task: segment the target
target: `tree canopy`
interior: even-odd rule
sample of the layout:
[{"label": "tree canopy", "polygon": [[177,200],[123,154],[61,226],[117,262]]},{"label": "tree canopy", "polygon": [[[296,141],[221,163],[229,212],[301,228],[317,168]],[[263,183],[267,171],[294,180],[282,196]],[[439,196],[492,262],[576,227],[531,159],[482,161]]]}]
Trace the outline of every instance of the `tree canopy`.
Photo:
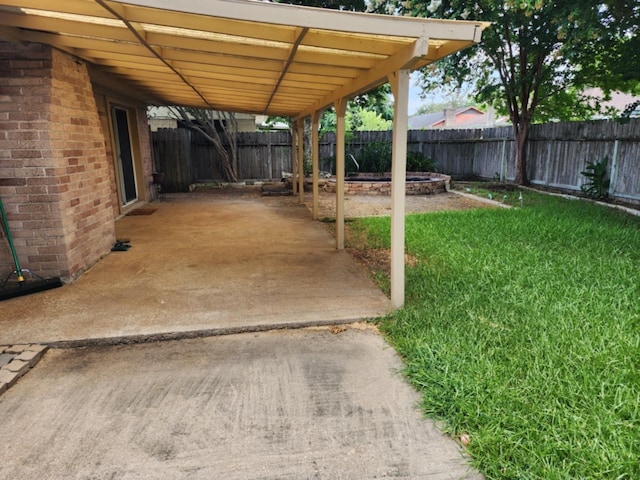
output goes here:
[{"label": "tree canopy", "polygon": [[285,3],[304,6],[323,8],[352,11],[366,11],[366,5],[364,0],[277,0],[277,3]]},{"label": "tree canopy", "polygon": [[[591,40],[582,51],[582,58],[577,59],[581,67],[579,74],[580,81],[585,84],[590,84],[600,87],[606,95],[613,91],[620,91],[640,96],[640,3],[626,0],[620,0],[602,4],[598,10],[599,21],[605,33]],[[639,107],[640,102],[637,101],[628,106],[623,116],[628,115],[635,109]]]},{"label": "tree canopy", "polygon": [[[546,120],[570,120],[589,116],[594,110],[594,105],[581,93],[586,86],[598,86],[599,79],[592,75],[587,75],[587,71],[595,72],[605,64],[606,53],[595,54],[599,44],[626,54],[624,43],[634,41],[630,32],[637,27],[638,9],[637,0],[615,0],[615,8],[603,2],[592,0],[430,0],[373,0],[371,9],[382,11],[380,4],[392,4],[398,13],[415,16],[437,18],[491,21],[491,26],[484,31],[481,44],[451,56],[438,63],[439,75],[433,78],[437,81],[462,83],[473,81],[477,88],[477,100],[491,104],[508,114],[512,123],[517,147],[517,165],[516,182],[528,184],[526,165],[526,144],[531,123]],[[435,83],[426,77],[423,87],[430,88]],[[635,16],[635,24],[627,18],[622,19],[622,13]],[[607,68],[614,71],[617,67],[610,61]]]}]

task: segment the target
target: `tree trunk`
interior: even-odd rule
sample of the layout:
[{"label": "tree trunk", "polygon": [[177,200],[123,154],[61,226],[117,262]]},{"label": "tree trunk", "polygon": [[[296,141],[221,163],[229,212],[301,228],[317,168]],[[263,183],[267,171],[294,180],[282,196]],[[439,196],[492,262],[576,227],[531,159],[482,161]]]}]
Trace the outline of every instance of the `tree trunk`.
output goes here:
[{"label": "tree trunk", "polygon": [[[238,182],[237,173],[237,122],[234,114],[195,108],[176,107],[172,107],[177,117],[182,119],[188,127],[201,133],[214,147],[219,159],[222,172],[226,181],[234,183]],[[228,152],[220,132],[217,129],[216,118],[222,128],[223,134],[229,145],[229,150]],[[212,155],[212,162],[216,159],[215,155]],[[197,123],[192,120],[197,120]]]},{"label": "tree trunk", "polygon": [[222,148],[219,153],[225,152],[221,156],[222,160],[221,162],[224,176],[227,181],[233,183],[237,183],[238,179],[234,169],[233,169],[228,153]]},{"label": "tree trunk", "polygon": [[522,120],[519,125],[515,124],[513,125],[516,147],[516,166],[515,183],[519,185],[525,186],[530,184],[527,172],[527,146],[529,134],[529,130],[530,126],[528,121]]},{"label": "tree trunk", "polygon": [[224,132],[227,139],[230,153],[229,164],[234,182],[237,182],[238,168],[238,154],[237,143],[238,129],[237,120],[233,112],[228,112],[227,114],[226,122],[222,124],[225,125]]}]

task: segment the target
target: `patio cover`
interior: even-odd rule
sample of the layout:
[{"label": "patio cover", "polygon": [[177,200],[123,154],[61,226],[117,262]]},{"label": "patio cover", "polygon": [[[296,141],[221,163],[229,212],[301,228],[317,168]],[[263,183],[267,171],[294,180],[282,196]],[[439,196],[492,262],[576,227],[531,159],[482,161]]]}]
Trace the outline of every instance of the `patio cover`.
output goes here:
[{"label": "patio cover", "polygon": [[330,106],[335,99],[363,92],[386,82],[388,74],[403,68],[416,69],[479,41],[483,23],[430,20],[335,11],[244,0],[132,0],[122,1],[100,0],[0,0],[0,37],[12,41],[25,41],[49,44],[98,66],[135,86],[149,104],[203,107],[219,110],[296,117]]},{"label": "patio cover", "polygon": [[[313,144],[314,218],[317,210],[318,184],[318,123],[322,110],[334,105],[337,115],[336,173],[336,247],[344,249],[344,118],[347,100],[389,81],[395,98],[392,178],[391,301],[394,309],[404,304],[404,209],[409,72],[479,42],[486,23],[474,21],[447,21],[347,12],[247,0],[0,0],[0,40],[45,43],[83,59],[118,80],[119,85],[130,84],[136,97],[152,105],[179,105],[287,117],[295,120],[294,137],[302,138],[302,119],[311,116],[314,134]],[[298,148],[292,148],[292,172],[302,171],[302,142],[298,140]],[[302,176],[299,176],[298,191],[302,199]]]}]

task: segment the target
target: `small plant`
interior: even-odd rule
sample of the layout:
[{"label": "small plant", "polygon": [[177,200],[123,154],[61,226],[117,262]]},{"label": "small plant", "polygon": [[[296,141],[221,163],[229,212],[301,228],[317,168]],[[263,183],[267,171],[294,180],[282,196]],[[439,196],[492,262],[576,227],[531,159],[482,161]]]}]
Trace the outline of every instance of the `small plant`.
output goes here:
[{"label": "small plant", "polygon": [[[347,154],[345,160],[345,173],[348,174],[357,172],[383,174],[391,171],[392,165],[392,144],[389,142],[371,142],[366,144],[361,148],[356,157]],[[409,172],[433,172],[436,168],[436,162],[421,152],[417,152],[407,151],[407,163],[406,170]],[[329,166],[331,172],[335,173],[335,156],[323,158],[321,164]]]},{"label": "small plant", "polygon": [[588,178],[588,182],[582,185],[581,188],[582,192],[591,198],[600,199],[607,198],[610,181],[607,177],[607,172],[608,156],[605,156],[600,162],[587,162],[586,170],[581,172],[581,174]]},{"label": "small plant", "polygon": [[303,163],[303,173],[304,177],[308,177],[312,176],[313,168],[311,160],[304,159],[306,160]]},{"label": "small plant", "polygon": [[[390,142],[385,142],[379,141],[377,142],[371,142],[364,145],[358,154],[357,161],[360,167],[359,172],[375,173],[382,174],[391,170],[392,158],[392,147]],[[347,166],[349,169],[350,165]]]},{"label": "small plant", "polygon": [[416,152],[408,151],[407,154],[407,171],[416,172],[431,172],[435,171],[436,166],[436,162],[432,159],[426,156],[421,152]]}]

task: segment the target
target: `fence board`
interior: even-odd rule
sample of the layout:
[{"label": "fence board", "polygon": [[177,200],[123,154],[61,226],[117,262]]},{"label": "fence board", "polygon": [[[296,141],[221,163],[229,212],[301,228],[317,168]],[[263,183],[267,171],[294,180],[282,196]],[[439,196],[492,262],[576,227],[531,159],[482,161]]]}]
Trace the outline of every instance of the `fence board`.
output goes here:
[{"label": "fence board", "polygon": [[[640,118],[624,124],[613,121],[600,121],[555,123],[532,126],[528,148],[528,175],[533,183],[578,191],[586,179],[581,174],[588,162],[596,162],[608,155],[612,185],[611,194],[617,197],[640,201]],[[511,180],[515,179],[515,146],[512,127],[459,130],[414,130],[408,132],[408,150],[422,153],[436,161],[438,171],[456,177],[468,177],[497,178]],[[191,182],[203,179],[220,179],[222,174],[212,153],[213,148],[188,130],[153,132],[154,153],[157,169],[165,171],[165,177],[171,180],[171,188],[184,189]],[[238,134],[238,177],[245,179],[279,179],[283,172],[291,172],[291,133],[286,132],[251,132]],[[347,140],[346,153],[357,157],[363,146],[375,142],[392,142],[392,131],[376,132],[353,132]],[[335,133],[330,132],[321,136],[319,148],[320,170],[334,173]],[[172,144],[175,142],[192,142],[189,147]]]},{"label": "fence board", "polygon": [[192,141],[192,136],[190,130],[180,129],[161,129],[152,134],[154,161],[155,169],[159,172],[164,172],[163,190],[167,192],[171,192],[186,191],[190,183],[192,183],[191,166],[193,158],[190,149]]},{"label": "fence board", "polygon": [[[640,200],[640,152],[638,142],[624,141],[620,141],[618,145],[616,163],[615,180],[615,185],[613,186],[614,196],[627,199]],[[612,168],[613,155],[611,157],[609,168]]]}]

